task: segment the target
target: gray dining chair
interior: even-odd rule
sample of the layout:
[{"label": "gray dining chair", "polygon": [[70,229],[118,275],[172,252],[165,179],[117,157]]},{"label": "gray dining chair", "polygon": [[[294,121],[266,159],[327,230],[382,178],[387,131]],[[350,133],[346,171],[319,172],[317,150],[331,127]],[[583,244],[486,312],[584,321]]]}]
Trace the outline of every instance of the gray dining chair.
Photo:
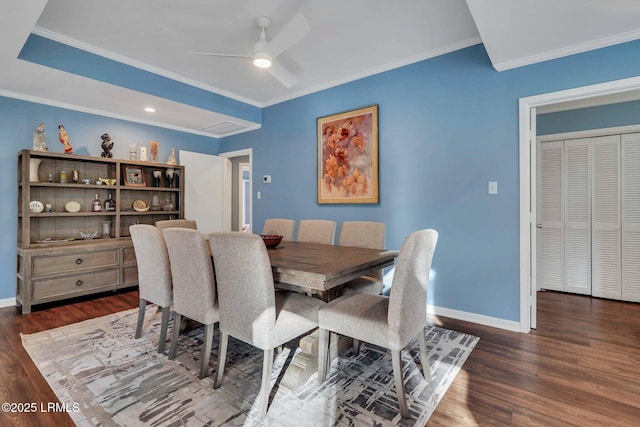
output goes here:
[{"label": "gray dining chair", "polygon": [[273,365],[274,349],[316,328],[318,309],[324,305],[324,301],[293,292],[275,292],[270,260],[264,243],[259,235],[237,232],[214,232],[208,237],[216,272],[220,309],[220,341],[217,370],[214,388],[218,388],[222,382],[229,335],[263,350],[263,367],[260,393],[258,399],[258,413],[262,417],[267,411],[271,386],[270,381]]},{"label": "gray dining chair", "polygon": [[161,326],[158,347],[159,354],[164,351],[173,296],[172,287],[172,280],[167,249],[161,231],[152,225],[139,224],[130,226],[129,229],[136,257],[139,287],[139,310],[135,334],[135,338],[140,338],[142,331],[147,302],[155,304],[161,309]]},{"label": "gray dining chair", "polygon": [[216,300],[216,291],[213,267],[208,247],[203,235],[197,230],[176,227],[164,229],[162,233],[166,243],[170,262],[173,285],[174,315],[174,323],[173,334],[170,346],[169,359],[175,359],[180,329],[174,325],[180,325],[183,316],[205,325],[205,340],[202,352],[200,373],[198,378],[205,378],[209,372],[209,363],[213,339],[214,324],[219,321],[219,312]]},{"label": "gray dining chair", "polygon": [[197,225],[195,220],[181,219],[176,219],[172,220],[161,220],[156,222],[155,225],[161,230],[172,227],[176,228],[180,228],[197,229]]},{"label": "gray dining chair", "polygon": [[319,331],[319,358],[318,381],[323,384],[327,375],[330,333],[344,335],[382,347],[390,349],[396,390],[401,416],[407,418],[409,414],[402,375],[402,365],[401,352],[411,340],[417,338],[420,349],[420,358],[425,379],[430,382],[431,374],[427,354],[424,327],[426,319],[427,291],[431,264],[439,233],[430,229],[413,232],[405,240],[401,248],[396,264],[395,272],[389,297],[364,293],[356,293],[339,298],[330,302],[318,311]]},{"label": "gray dining chair", "polygon": [[[386,233],[386,225],[380,222],[364,221],[346,221],[342,224],[339,242],[339,246],[345,246],[375,249],[384,249]],[[343,290],[343,295],[356,292],[365,292],[380,295],[383,289],[383,270],[381,269],[367,275],[357,278],[345,283]]]},{"label": "gray dining chair", "polygon": [[271,234],[279,235],[283,236],[283,240],[292,241],[295,224],[295,220],[290,219],[274,218],[266,219],[264,224],[262,234],[266,235]]},{"label": "gray dining chair", "polygon": [[299,226],[297,237],[297,242],[305,242],[326,244],[333,245],[335,240],[336,222],[327,220],[301,220]]}]

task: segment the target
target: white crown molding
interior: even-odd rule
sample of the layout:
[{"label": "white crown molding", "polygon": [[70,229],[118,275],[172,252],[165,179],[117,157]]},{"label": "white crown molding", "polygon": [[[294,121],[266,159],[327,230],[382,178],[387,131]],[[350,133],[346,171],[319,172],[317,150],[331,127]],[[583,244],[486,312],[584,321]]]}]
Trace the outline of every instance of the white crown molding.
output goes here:
[{"label": "white crown molding", "polygon": [[[234,134],[234,133],[219,135],[214,134],[155,121],[110,112],[62,102],[34,96],[26,94],[8,91],[0,89],[0,96],[56,107],[95,115],[105,117],[143,124],[197,135],[217,139]],[[247,122],[247,128],[236,133],[246,132],[259,129],[262,125]]]},{"label": "white crown molding", "polygon": [[111,60],[143,70],[210,92],[247,104],[260,108],[263,108],[262,104],[254,100],[246,98],[219,88],[208,85],[142,62],[133,59],[80,41],[58,33],[36,26],[34,26],[32,33],[43,37]]},{"label": "white crown molding", "polygon": [[447,45],[439,49],[435,49],[411,56],[373,68],[363,72],[354,74],[319,85],[310,87],[294,93],[265,102],[263,106],[267,107],[337,86],[354,81],[397,68],[432,58],[475,45],[482,43],[482,39],[478,36]]},{"label": "white crown molding", "polygon": [[497,71],[503,71],[563,57],[585,52],[615,45],[639,39],[640,37],[640,29],[631,31],[578,44],[567,47],[546,52],[541,54],[537,54],[513,60],[504,61],[492,64]]}]

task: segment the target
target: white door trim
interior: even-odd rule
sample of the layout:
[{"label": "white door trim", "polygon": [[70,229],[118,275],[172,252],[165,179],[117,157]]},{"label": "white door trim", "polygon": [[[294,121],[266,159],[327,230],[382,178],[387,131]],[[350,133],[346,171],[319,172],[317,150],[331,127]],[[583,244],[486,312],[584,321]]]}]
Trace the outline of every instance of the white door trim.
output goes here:
[{"label": "white door trim", "polygon": [[531,168],[535,168],[535,156],[531,156],[530,139],[535,140],[535,135],[530,135],[531,123],[531,109],[546,105],[570,101],[575,101],[604,95],[608,95],[640,89],[640,77],[634,77],[625,79],[527,97],[519,98],[519,165],[520,223],[520,331],[526,333],[530,331],[532,323],[531,315],[532,300],[537,297],[535,292],[530,292],[530,285],[535,289],[537,284],[531,282],[531,270],[535,271],[536,265],[535,251],[530,250],[536,247],[536,233],[530,233],[531,224],[536,224],[536,209],[531,204],[531,194],[535,194],[536,186],[535,175],[531,176]]},{"label": "white door trim", "polygon": [[[250,232],[253,232],[253,175],[252,148],[243,149],[227,152],[223,152],[218,154],[219,156],[224,157],[229,159],[234,157],[238,157],[248,155],[249,159],[250,181],[249,185],[251,197],[249,199],[249,207],[245,207],[249,209],[249,217],[251,229]],[[228,184],[231,185],[231,183]]]}]

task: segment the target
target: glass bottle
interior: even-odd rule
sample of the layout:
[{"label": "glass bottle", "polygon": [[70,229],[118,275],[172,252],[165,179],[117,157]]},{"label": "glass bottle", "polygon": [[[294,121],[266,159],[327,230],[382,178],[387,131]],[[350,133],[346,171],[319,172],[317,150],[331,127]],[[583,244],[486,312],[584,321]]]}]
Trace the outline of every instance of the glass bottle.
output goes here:
[{"label": "glass bottle", "polygon": [[116,210],[116,202],[113,198],[111,193],[109,193],[107,198],[104,202],[103,207],[105,212],[112,212]]},{"label": "glass bottle", "polygon": [[101,212],[102,210],[102,204],[97,193],[94,194],[94,199],[92,203],[91,211],[94,212]]}]

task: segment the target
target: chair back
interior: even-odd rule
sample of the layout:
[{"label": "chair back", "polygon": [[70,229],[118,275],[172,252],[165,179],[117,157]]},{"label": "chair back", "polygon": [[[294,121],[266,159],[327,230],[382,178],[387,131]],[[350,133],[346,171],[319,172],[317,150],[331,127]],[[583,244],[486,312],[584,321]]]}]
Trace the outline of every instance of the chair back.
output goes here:
[{"label": "chair back", "polygon": [[197,229],[197,225],[195,220],[181,219],[174,220],[164,220],[158,221],[154,224],[161,230],[168,228],[180,228]]},{"label": "chair back", "polygon": [[216,294],[214,274],[210,254],[205,239],[199,231],[185,228],[168,228],[162,231],[166,244],[170,262],[173,282],[173,295],[175,311],[192,319],[204,324],[209,324],[215,322],[210,317],[215,306]]},{"label": "chair back", "polygon": [[295,221],[291,219],[271,218],[266,219],[264,224],[262,234],[271,234],[282,235],[284,240],[293,240],[293,236]]},{"label": "chair back", "polygon": [[335,240],[335,236],[336,222],[327,220],[301,220],[297,236],[297,241],[301,242],[305,242],[327,244],[333,245]]},{"label": "chair back", "polygon": [[[380,222],[362,221],[345,221],[342,225],[339,241],[339,246],[346,246],[367,248],[376,249],[384,249],[386,236],[386,225]],[[369,275],[382,281],[383,273],[381,269]]]},{"label": "chair back", "polygon": [[414,338],[420,329],[424,327],[426,319],[427,291],[432,260],[438,238],[437,231],[430,229],[413,232],[407,237],[402,246],[397,260],[389,298],[388,321],[391,330],[398,333],[401,342],[405,343]]},{"label": "chair back", "polygon": [[168,307],[172,301],[172,279],[167,249],[161,231],[152,225],[140,224],[129,226],[130,233],[135,252],[138,272],[139,290],[140,298],[144,299],[163,307]]},{"label": "chair back", "polygon": [[268,332],[276,324],[275,293],[271,265],[265,244],[259,235],[237,232],[214,232],[209,235],[209,242],[215,266],[219,301],[220,329],[228,334],[260,348],[265,348]]}]

